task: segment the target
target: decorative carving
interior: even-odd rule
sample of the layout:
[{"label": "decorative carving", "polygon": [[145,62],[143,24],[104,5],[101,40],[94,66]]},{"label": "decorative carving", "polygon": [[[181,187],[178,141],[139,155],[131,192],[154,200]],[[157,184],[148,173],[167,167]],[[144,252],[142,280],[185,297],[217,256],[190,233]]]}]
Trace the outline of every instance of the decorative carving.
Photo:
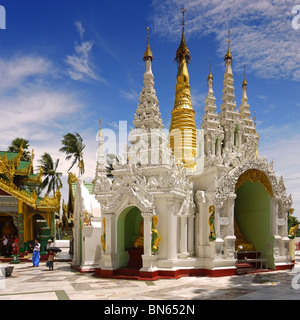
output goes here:
[{"label": "decorative carving", "polygon": [[84,214],[83,226],[90,226],[91,224],[91,220],[89,216],[87,209]]},{"label": "decorative carving", "polygon": [[[228,172],[223,174],[219,180],[217,181],[213,195],[213,202],[217,205],[222,207],[229,195],[235,192],[237,183],[239,178],[247,171],[254,170],[262,172],[269,182],[268,188],[273,191],[273,195],[277,197],[282,198],[287,205],[290,198],[285,195],[283,188],[279,188],[277,180],[275,173],[273,169],[273,163],[268,163],[266,159],[262,159],[259,157],[255,157]],[[261,175],[261,179],[264,179]]]},{"label": "decorative carving", "polygon": [[247,181],[252,181],[250,182],[254,183],[257,181],[263,185],[266,190],[267,190],[271,197],[273,197],[273,192],[271,184],[267,176],[262,172],[258,170],[254,169],[250,169],[243,173],[239,178],[236,184],[235,190],[236,190]]},{"label": "decorative carving", "polygon": [[214,223],[215,213],[215,205],[214,207],[213,205],[209,207],[209,212],[210,214],[208,222],[209,224],[210,229],[209,240],[211,242],[215,240],[216,240],[215,229]]},{"label": "decorative carving", "polygon": [[160,237],[157,229],[156,229],[158,222],[158,218],[155,214],[152,219],[152,251],[153,253],[157,253],[158,251],[161,240],[161,235]]}]

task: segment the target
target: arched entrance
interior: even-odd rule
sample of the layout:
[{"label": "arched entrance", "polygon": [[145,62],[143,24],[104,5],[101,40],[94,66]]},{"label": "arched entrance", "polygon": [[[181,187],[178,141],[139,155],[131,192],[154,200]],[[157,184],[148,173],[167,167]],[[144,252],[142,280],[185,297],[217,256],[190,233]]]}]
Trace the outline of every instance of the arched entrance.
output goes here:
[{"label": "arched entrance", "polygon": [[13,218],[10,214],[1,214],[0,217],[0,237],[3,238],[3,236],[9,237],[13,237],[18,236],[18,232],[17,228],[14,223]]},{"label": "arched entrance", "polygon": [[141,212],[138,208],[134,206],[130,206],[122,211],[118,218],[117,225],[117,251],[119,259],[119,267],[123,267],[128,265],[129,257],[128,249],[129,251],[133,246],[134,241],[137,239],[140,232],[141,224],[143,220],[142,215],[141,217]]},{"label": "arched entrance", "polygon": [[235,228],[235,234],[237,238],[236,243],[242,243],[241,236],[246,242],[245,248],[248,245],[250,249],[252,244],[254,245],[254,249],[249,250],[261,251],[263,257],[267,259],[269,268],[274,268],[273,247],[273,238],[271,235],[271,230],[270,197],[273,196],[271,185],[268,178],[263,172],[253,169],[251,169],[242,174],[238,180],[236,187],[236,196],[234,214],[235,221],[237,228]]}]

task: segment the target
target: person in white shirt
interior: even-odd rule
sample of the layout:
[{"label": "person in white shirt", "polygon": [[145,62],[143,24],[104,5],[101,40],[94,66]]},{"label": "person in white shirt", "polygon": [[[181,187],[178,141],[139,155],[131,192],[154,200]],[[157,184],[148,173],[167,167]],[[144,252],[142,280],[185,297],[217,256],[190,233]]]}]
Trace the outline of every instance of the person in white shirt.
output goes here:
[{"label": "person in white shirt", "polygon": [[38,267],[39,266],[40,258],[40,248],[41,246],[37,239],[35,239],[35,243],[34,245],[32,259],[33,265],[34,267]]},{"label": "person in white shirt", "polygon": [[6,256],[5,257],[7,256],[7,251],[8,239],[4,234],[2,245],[2,253],[1,251],[2,256]]}]

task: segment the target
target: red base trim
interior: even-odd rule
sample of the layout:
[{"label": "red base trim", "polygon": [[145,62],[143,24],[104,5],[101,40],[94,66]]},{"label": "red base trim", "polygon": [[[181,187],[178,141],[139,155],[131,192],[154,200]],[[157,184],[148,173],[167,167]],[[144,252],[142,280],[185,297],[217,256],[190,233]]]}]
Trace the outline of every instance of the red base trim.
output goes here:
[{"label": "red base trim", "polygon": [[[84,269],[77,267],[71,266],[75,269],[81,272],[94,272],[95,277],[103,278],[124,279],[132,280],[153,281],[160,279],[177,279],[182,277],[195,276],[218,277],[230,276],[237,275],[237,271],[236,268],[216,269],[189,269],[167,270],[158,270],[151,272],[143,271],[139,271],[139,269],[131,268],[121,268],[114,270],[106,270],[98,268]],[[286,265],[281,265],[276,267],[276,270],[252,270],[251,273],[266,272],[282,270],[288,270],[293,268],[294,264],[288,264]]]},{"label": "red base trim", "polygon": [[293,269],[294,265],[294,263],[291,264],[283,265],[276,266],[276,271],[284,270],[288,270]]},{"label": "red base trim", "polygon": [[104,278],[130,279],[146,281],[152,281],[160,279],[177,279],[182,277],[195,276],[199,276],[218,277],[236,275],[236,268],[228,269],[213,270],[203,269],[189,269],[167,270],[158,270],[151,272],[144,271],[140,271],[137,269],[130,269],[122,268],[114,270],[104,270],[96,267],[94,275],[95,277]]}]

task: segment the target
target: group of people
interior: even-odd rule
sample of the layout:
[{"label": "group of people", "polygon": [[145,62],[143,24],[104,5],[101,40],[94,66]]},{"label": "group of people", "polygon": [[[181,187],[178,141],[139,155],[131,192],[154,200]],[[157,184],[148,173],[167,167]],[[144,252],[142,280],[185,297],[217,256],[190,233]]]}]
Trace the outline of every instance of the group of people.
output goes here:
[{"label": "group of people", "polygon": [[[33,253],[32,257],[33,267],[38,267],[40,262],[40,251],[41,245],[36,238],[34,244],[33,249]],[[53,267],[55,254],[54,250],[50,250],[52,249],[50,248],[55,246],[49,238],[48,243],[46,249],[48,253],[48,260],[46,264],[49,268],[49,270],[53,270]],[[31,244],[30,246],[32,247]]]},{"label": "group of people", "polygon": [[4,235],[2,239],[1,256],[7,257],[11,257],[14,245],[14,244],[18,244],[18,237],[16,236],[13,237],[12,235],[6,236],[8,235]]}]

